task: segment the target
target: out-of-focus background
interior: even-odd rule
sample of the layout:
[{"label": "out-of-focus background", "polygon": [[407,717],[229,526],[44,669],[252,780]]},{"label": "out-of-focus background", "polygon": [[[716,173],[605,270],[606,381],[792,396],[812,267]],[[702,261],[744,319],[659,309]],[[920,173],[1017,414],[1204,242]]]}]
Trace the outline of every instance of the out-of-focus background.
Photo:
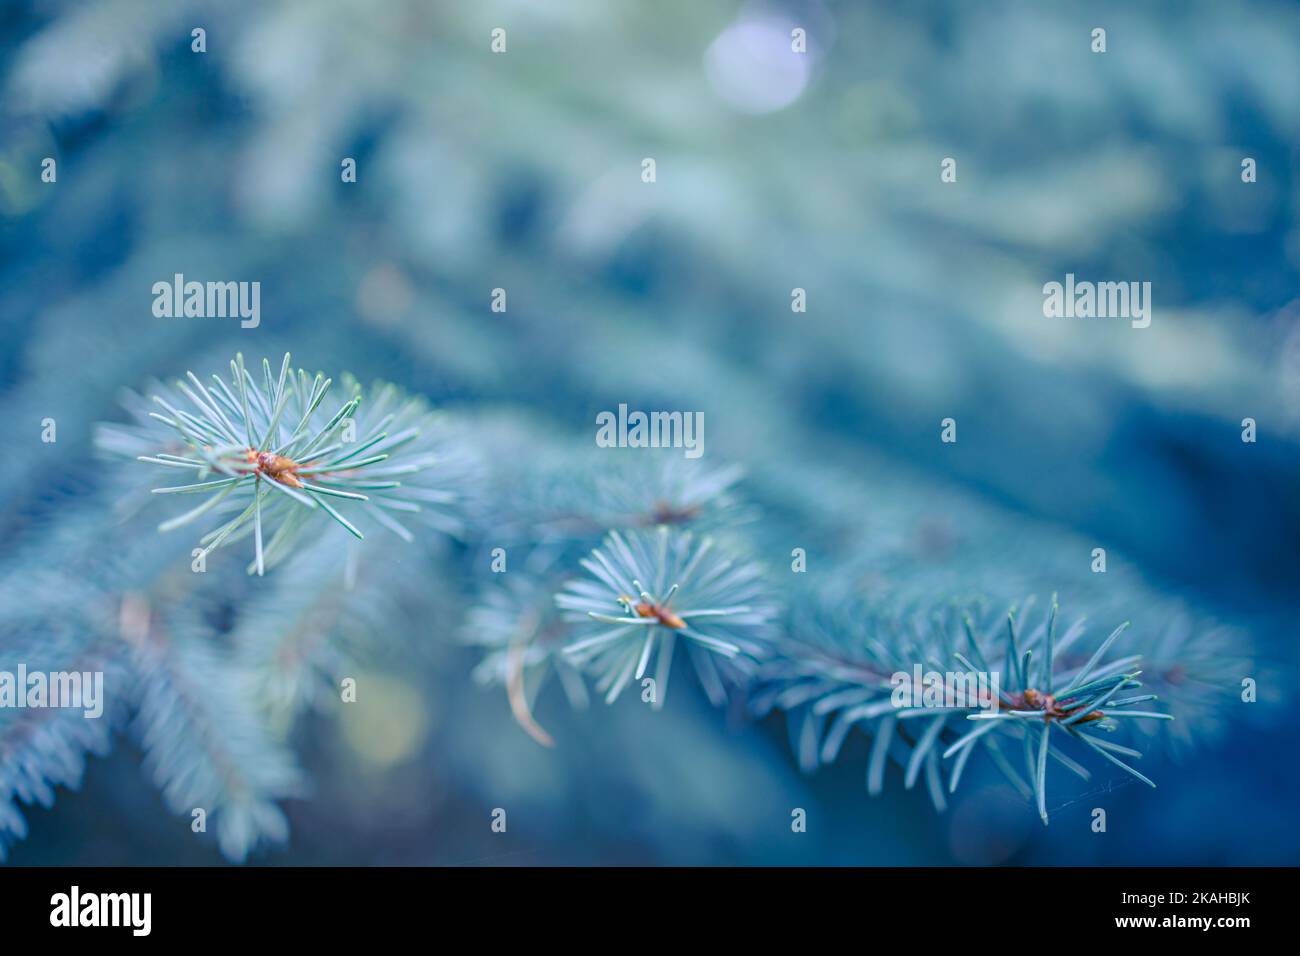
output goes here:
[{"label": "out-of-focus background", "polygon": [[[744,491],[772,530],[767,564],[781,569],[791,546],[862,560],[889,544],[972,584],[1029,579],[1063,596],[1115,589],[1116,606],[1176,601],[1254,646],[1262,697],[1287,695],[1300,593],[1300,8],[1277,0],[1178,2],[552,2],[7,0],[0,8],[0,465],[0,617],[28,629],[94,627],[116,614],[96,595],[157,590],[146,555],[187,555],[190,541],[155,542],[151,524],[115,531],[124,470],[93,455],[94,423],[121,418],[119,391],[185,371],[218,372],[234,352],[393,381],[470,420],[511,421],[518,434],[590,442],[596,411],[618,407],[704,410],[708,459],[745,466]],[[1156,792],[1103,772],[1093,788],[1056,797],[1051,828],[991,774],[971,776],[942,816],[896,780],[874,801],[862,791],[864,740],[814,777],[799,774],[778,718],[756,723],[713,710],[685,679],[653,718],[635,699],[574,713],[559,693],[540,696],[537,715],[560,746],[544,751],[513,725],[502,690],[473,684],[477,652],[458,643],[461,594],[411,559],[402,612],[380,615],[367,634],[367,694],[345,715],[326,708],[298,719],[291,743],[311,789],[284,803],[291,839],[252,858],[267,863],[1083,863],[1297,863],[1295,736],[1283,711],[1264,702],[1222,709],[1190,746],[1155,747],[1142,764]],[[128,733],[50,808],[25,811],[31,833],[9,850],[12,864],[221,863],[221,854],[167,809]],[[151,286],[173,277],[261,282],[261,326],[243,331],[234,320],[154,318]],[[1096,281],[1151,281],[1153,322],[1044,318],[1042,286],[1069,273]],[[535,451],[526,439],[491,449],[525,467]],[[1087,570],[1096,546],[1114,562],[1101,584]],[[219,614],[195,624],[219,648],[225,628]],[[809,809],[808,833],[791,833],[790,807]],[[1099,800],[1109,809],[1108,834],[1088,829]],[[957,419],[957,445],[938,441],[943,418]],[[495,807],[510,812],[507,835],[488,828]],[[39,442],[44,418],[58,421],[58,443]],[[957,182],[940,182],[943,158],[957,159]],[[492,289],[507,289],[508,311],[490,310]],[[57,182],[40,181],[43,158],[57,160]],[[1258,442],[1240,440],[1245,417],[1258,421]],[[357,182],[340,181],[343,158],[356,159]],[[806,30],[807,52],[791,53],[792,29]],[[793,288],[806,289],[807,312],[791,312]],[[1091,52],[1093,28],[1106,29],[1106,53]],[[1244,157],[1256,160],[1258,181],[1242,183]],[[206,30],[206,53],[192,51],[192,29]]]}]

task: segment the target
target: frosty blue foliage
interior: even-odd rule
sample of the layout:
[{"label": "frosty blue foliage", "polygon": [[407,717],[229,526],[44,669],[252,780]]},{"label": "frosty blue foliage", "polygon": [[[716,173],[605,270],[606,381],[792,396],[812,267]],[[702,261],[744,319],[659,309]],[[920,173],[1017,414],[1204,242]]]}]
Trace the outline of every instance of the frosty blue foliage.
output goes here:
[{"label": "frosty blue foliage", "polygon": [[[106,699],[100,702],[104,712],[96,719],[85,719],[82,710],[45,708],[20,709],[9,706],[0,708],[0,862],[5,858],[8,844],[26,836],[27,826],[19,804],[53,805],[58,787],[79,788],[89,755],[104,756],[110,750],[112,735],[123,723],[125,708],[120,689],[126,680],[122,649],[111,637],[66,635],[57,623],[49,622],[23,636],[7,628],[0,632],[0,646],[5,649],[0,668],[8,669],[13,661],[22,661],[30,671],[53,670],[103,673]],[[75,656],[61,659],[54,649],[76,647]],[[25,638],[40,633],[42,640],[31,647]]]},{"label": "frosty blue foliage", "polygon": [[718,705],[726,699],[727,685],[737,683],[750,669],[751,661],[762,654],[774,609],[766,595],[760,571],[755,564],[729,556],[709,538],[661,526],[652,532],[611,532],[602,547],[580,563],[594,579],[571,580],[556,597],[556,603],[580,626],[577,637],[564,652],[593,674],[608,703],[616,699],[631,680],[641,681],[655,660],[653,707],[663,707],[676,643],[681,638],[708,697]]},{"label": "frosty blue foliage", "polygon": [[482,648],[483,658],[474,671],[474,679],[482,685],[504,687],[517,722],[536,739],[550,747],[554,741],[536,722],[532,715],[534,701],[553,676],[557,678],[571,706],[580,709],[587,707],[588,697],[585,683],[573,660],[563,652],[570,632],[554,599],[568,571],[559,551],[545,545],[529,551],[512,574],[507,571],[486,575],[479,589],[479,602],[466,613],[462,634],[465,642]]},{"label": "frosty blue foliage", "polygon": [[744,470],[738,465],[715,467],[701,461],[661,453],[654,455],[626,459],[593,471],[594,487],[590,505],[591,521],[603,531],[611,529],[643,529],[664,526],[684,526],[696,532],[733,532],[755,517],[753,510],[743,502],[736,489]]},{"label": "frosty blue foliage", "polygon": [[136,673],[141,685],[133,732],[145,754],[145,766],[172,811],[186,818],[201,809],[222,853],[231,860],[243,860],[260,842],[284,842],[289,825],[277,801],[303,793],[301,778],[292,755],[267,726],[251,688],[226,657],[207,645],[204,639],[186,634],[143,634],[136,652]]},{"label": "frosty blue foliage", "polygon": [[[1048,757],[1086,779],[1091,772],[1047,739],[1052,727],[1138,779],[1147,779],[1127,764],[1138,752],[1092,733],[1126,715],[1129,703],[1117,693],[1138,686],[1137,655],[1082,662],[1073,648],[1085,630],[1078,620],[1056,635],[1056,609],[1035,615],[1031,599],[1008,620],[987,597],[934,599],[911,571],[887,589],[851,569],[820,590],[796,596],[794,610],[780,621],[782,598],[753,561],[736,556],[762,517],[736,495],[737,470],[660,458],[596,468],[589,456],[557,448],[530,523],[517,532],[538,542],[514,556],[509,572],[478,574],[478,600],[459,625],[465,641],[485,649],[477,681],[502,686],[518,724],[541,744],[556,743],[532,715],[537,696],[555,674],[574,707],[586,705],[585,677],[611,703],[631,684],[653,674],[652,709],[664,707],[676,645],[683,642],[698,680],[715,706],[739,695],[756,715],[785,710],[798,763],[805,771],[835,760],[851,731],[864,728],[873,740],[866,770],[868,792],[880,793],[889,761],[900,765],[907,789],[923,779],[937,809],[955,789],[972,754],[981,751],[1025,796],[1037,795],[1043,817]],[[403,614],[402,603],[429,586],[402,552],[416,540],[400,526],[391,546],[375,547],[326,522],[311,533],[296,525],[295,547],[272,578],[279,587],[246,594],[223,651],[204,635],[201,604],[125,597],[122,614],[133,649],[117,663],[132,674],[133,730],[145,751],[147,766],[174,813],[208,812],[219,848],[234,861],[288,836],[280,801],[302,793],[303,782],[284,735],[298,713],[327,705],[339,676],[359,657],[385,653],[375,636]],[[460,463],[466,501],[492,502],[492,490],[526,479],[527,469],[491,451],[495,432],[446,421],[437,456],[416,430],[431,425],[425,405],[381,384],[359,432],[369,436],[350,456],[375,448],[424,449],[405,467],[385,466],[392,501],[415,500],[435,511],[427,532],[453,532],[480,558],[489,551],[501,505],[472,505],[460,516],[452,496],[419,483],[438,457]],[[890,675],[918,664],[987,670],[1001,658],[1013,679],[1003,692],[1004,711],[972,730],[964,726],[968,711],[898,707],[891,700]],[[192,465],[158,446],[157,421],[100,428],[99,445],[109,456],[132,457],[149,444],[155,461],[221,472],[225,464],[208,443],[231,438],[231,428],[200,436],[196,429],[216,428],[215,392],[206,391],[209,417],[192,419],[171,406],[165,424],[183,434],[201,457]],[[76,784],[81,750],[104,752],[111,723],[87,737],[55,738],[42,751],[55,765],[13,781],[5,828],[14,837],[24,832],[12,800],[49,802],[54,784]],[[1188,676],[1208,653],[1185,626],[1153,643],[1154,652]],[[317,429],[298,455],[344,455],[329,439],[340,423],[361,415],[354,380],[344,377],[350,398]],[[274,433],[289,383],[287,360],[250,406],[263,409],[258,429]],[[318,407],[324,380],[299,373],[300,423],[261,447],[288,448]],[[602,524],[616,528],[584,559],[580,548]],[[237,388],[227,388],[226,415],[243,407]],[[1048,648],[1060,671],[1029,663]],[[140,399],[127,396],[139,422]],[[725,543],[692,529],[721,533]],[[412,490],[395,479],[416,477]],[[591,577],[571,577],[580,565]]]},{"label": "frosty blue foliage", "polygon": [[[171,394],[152,396],[164,412],[150,411],[147,418],[166,427],[171,433],[150,434],[148,419],[129,430],[100,427],[100,448],[108,452],[145,444],[152,453],[138,455],[139,461],[192,474],[193,481],[152,488],[155,495],[202,496],[201,503],[162,523],[159,530],[170,531],[201,519],[224,518],[199,540],[204,554],[252,535],[255,555],[248,571],[260,574],[290,554],[320,510],[360,540],[365,534],[330,499],[366,504],[365,513],[372,521],[410,542],[412,534],[397,518],[448,505],[454,496],[421,480],[436,460],[421,429],[430,427],[431,414],[424,402],[407,398],[391,385],[376,384],[368,404],[354,379],[344,380],[344,401],[325,404],[333,380],[300,369],[294,375],[286,352],[276,375],[264,358],[260,383],[245,368],[242,353],[230,362],[231,383],[214,374],[209,386],[190,371]],[[459,530],[458,523],[434,509],[435,525],[450,533]]]},{"label": "frosty blue foliage", "polygon": [[[835,760],[852,730],[865,730],[874,741],[867,767],[867,790],[876,795],[883,789],[887,761],[892,758],[904,768],[904,785],[910,789],[923,773],[936,809],[945,808],[944,792],[956,790],[970,756],[983,751],[1020,793],[1037,795],[1039,811],[1046,824],[1046,762],[1048,756],[1086,781],[1092,774],[1048,739],[1052,729],[1146,783],[1155,784],[1115,756],[1140,757],[1140,752],[1095,735],[1094,731],[1112,731],[1127,718],[1166,721],[1173,715],[1131,705],[1156,700],[1158,695],[1120,693],[1143,686],[1140,654],[1106,654],[1129,625],[1122,625],[1086,657],[1080,649],[1087,628],[1080,618],[1059,629],[1056,599],[1036,611],[1032,598],[999,614],[987,599],[873,605],[840,593],[824,592],[817,603],[799,608],[777,653],[762,666],[750,703],[758,715],[777,709],[788,712],[792,738],[801,768],[808,772]],[[1000,675],[1000,706],[984,712],[970,698],[919,707],[894,698],[897,674],[911,678],[915,666],[936,673]],[[1168,655],[1172,645],[1166,633],[1136,643]],[[1182,650],[1199,657],[1197,640],[1184,632]],[[1022,743],[1028,760],[1018,770],[1006,752],[1018,753]],[[1146,679],[1156,689],[1169,687],[1167,674]],[[966,726],[966,720],[986,721],[975,727]]]},{"label": "frosty blue foliage", "polygon": [[[1011,607],[1022,658],[1041,684],[1050,603],[1062,605],[1053,674],[1058,691],[1120,622],[1133,621],[1099,662],[1173,720],[1117,718],[1114,733],[1082,732],[1149,755],[1107,751],[1161,785],[1130,788],[1147,840],[1084,850],[1118,862],[1185,862],[1209,846],[1225,860],[1289,862],[1296,849],[1282,775],[1290,740],[1260,701],[1285,692],[1266,664],[1292,652],[1300,479],[1293,64],[1300,61],[1300,22],[1284,3],[1203,1],[1182,18],[1154,6],[1104,3],[1125,39],[1107,58],[1089,58],[1067,6],[795,4],[811,25],[808,69],[787,108],[741,117],[733,95],[757,88],[705,53],[778,6],[737,3],[518,10],[509,57],[489,56],[475,5],[237,1],[207,10],[210,52],[193,56],[184,9],[19,2],[9,12],[0,88],[0,418],[14,427],[0,456],[0,668],[103,666],[109,709],[100,721],[0,708],[0,850],[25,833],[35,807],[82,783],[85,762],[130,729],[175,815],[153,820],[146,786],[92,761],[96,814],[36,813],[36,837],[14,854],[36,863],[77,844],[79,858],[156,862],[139,834],[179,834],[191,862],[263,858],[284,836],[285,800],[318,783],[290,860],[455,862],[454,838],[508,797],[534,814],[540,857],[587,862],[617,846],[630,860],[795,862],[771,822],[808,793],[849,825],[800,853],[829,862],[952,862],[938,822],[933,840],[915,840],[897,782],[978,811],[981,773],[1023,793],[1031,823],[1040,765],[1062,795],[1085,768],[1088,789],[1136,777],[1054,725],[1044,737],[1035,716],[972,721],[874,712],[882,670],[967,656],[966,614],[990,666],[1005,670]],[[253,445],[239,427],[249,411],[258,431],[281,395],[312,397],[314,374],[279,387],[279,365],[189,387],[211,414],[168,383],[186,368],[223,370],[237,349],[301,361],[335,378],[310,426],[321,429],[360,393],[350,413],[359,436],[421,434],[334,489],[369,501],[271,486],[273,467],[242,477],[204,438]],[[628,546],[688,532],[766,573],[756,598],[772,610],[761,626],[699,631],[741,651],[728,658],[635,611],[644,600],[621,570],[616,589],[580,563],[616,530]],[[1149,330],[1038,322],[1036,290],[1085,264],[1094,276],[1156,280],[1156,321]],[[701,460],[594,448],[592,416],[606,407],[694,408],[709,419],[709,454]],[[378,671],[419,706],[378,710],[405,731],[417,722],[400,762],[363,778],[340,678]],[[219,319],[155,319],[147,291],[158,278],[262,279],[266,319],[255,331]],[[607,696],[630,667],[653,677],[673,642],[696,648],[660,711],[638,702],[630,681],[616,706],[578,711],[592,682]],[[240,478],[191,533],[155,529],[201,499],[151,488]],[[196,538],[242,516],[262,490],[263,577],[256,570],[258,508],[191,571]],[[1250,803],[1237,829],[1187,836],[1206,799]],[[1068,818],[1023,846],[1040,860],[1082,846]],[[677,573],[654,554],[636,556],[646,596],[663,603]],[[857,789],[799,777],[834,760],[865,775],[877,809]],[[1166,759],[1223,736],[1211,771]],[[725,686],[739,730],[696,693]],[[1238,179],[1238,155],[1254,152],[1261,177],[1249,187]],[[937,159],[960,156],[961,182],[941,185]],[[191,801],[205,801],[209,828],[190,839]],[[646,186],[634,160],[655,153],[660,181]],[[1241,417],[1260,417],[1261,442],[1237,440]],[[961,444],[941,446],[937,423],[960,420]],[[337,160],[358,157],[359,182],[338,182]],[[487,290],[508,285],[510,306],[487,311]],[[59,158],[59,183],[40,183],[44,156]],[[46,417],[58,419],[58,443],[35,437]],[[806,287],[808,312],[792,313],[791,286]],[[806,574],[787,568],[794,547],[807,550]],[[1092,574],[1087,556],[1104,546],[1106,574]],[[493,551],[507,550],[510,571],[489,571]],[[103,826],[103,815],[132,815],[132,828]],[[619,628],[605,648],[577,642]],[[582,595],[577,609],[556,606],[556,594]]]}]

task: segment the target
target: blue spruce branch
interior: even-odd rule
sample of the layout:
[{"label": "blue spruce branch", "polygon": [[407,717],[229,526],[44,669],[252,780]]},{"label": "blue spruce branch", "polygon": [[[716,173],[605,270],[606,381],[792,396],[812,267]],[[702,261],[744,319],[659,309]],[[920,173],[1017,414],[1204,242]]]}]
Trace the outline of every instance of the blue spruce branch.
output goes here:
[{"label": "blue spruce branch", "polygon": [[[66,565],[26,579],[39,599],[3,647],[61,670],[92,660],[110,673],[112,720],[35,723],[0,712],[0,843],[24,834],[18,803],[49,802],[57,785],[77,786],[86,753],[104,753],[125,713],[171,810],[183,816],[205,809],[222,853],[234,861],[287,836],[282,802],[304,791],[287,737],[298,715],[331,701],[340,676],[378,654],[412,654],[383,636],[419,634],[421,616],[472,593],[457,633],[484,654],[474,679],[501,688],[519,725],[542,745],[557,743],[532,715],[539,693],[557,682],[574,708],[586,706],[588,679],[608,703],[652,676],[654,710],[663,709],[674,659],[686,659],[710,702],[743,704],[756,717],[783,711],[799,766],[807,772],[838,759],[850,734],[861,731],[871,742],[864,769],[869,793],[880,793],[893,763],[907,789],[922,782],[939,810],[979,753],[1047,817],[1048,769],[1060,766],[1085,780],[1099,768],[1152,782],[1133,766],[1144,746],[1188,746],[1190,726],[1213,727],[1227,698],[1221,675],[1250,659],[1227,632],[1159,608],[1161,630],[1138,627],[1090,645],[1082,619],[1061,620],[1056,603],[1005,602],[1000,594],[1033,578],[984,574],[963,591],[962,569],[990,565],[964,544],[946,564],[906,545],[904,534],[878,528],[864,557],[819,589],[780,588],[749,554],[782,553],[789,533],[739,494],[740,471],[659,456],[615,458],[538,432],[520,416],[442,418],[423,401],[383,382],[366,389],[344,374],[335,401],[328,378],[291,370],[287,354],[277,369],[263,360],[259,380],[235,357],[229,380],[187,380],[124,398],[131,422],[100,426],[96,445],[110,460],[140,460],[190,480],[148,489],[120,470],[79,505],[93,522],[72,536],[58,520],[29,546],[62,551]],[[1005,679],[998,713],[895,705],[890,677],[915,666],[1000,672]],[[143,530],[159,493],[201,497],[200,505],[162,522],[163,531],[207,519],[202,553],[252,538],[252,561],[195,575],[186,548]],[[501,542],[510,544],[511,574],[466,574],[461,564],[483,565]],[[37,653],[36,621],[55,621],[56,640]],[[1114,598],[1087,592],[1094,613],[1112,614]],[[64,598],[73,586],[83,591],[82,614],[70,614]],[[1173,735],[1145,728],[1156,723],[1177,726]],[[512,454],[526,438],[530,456]]]}]

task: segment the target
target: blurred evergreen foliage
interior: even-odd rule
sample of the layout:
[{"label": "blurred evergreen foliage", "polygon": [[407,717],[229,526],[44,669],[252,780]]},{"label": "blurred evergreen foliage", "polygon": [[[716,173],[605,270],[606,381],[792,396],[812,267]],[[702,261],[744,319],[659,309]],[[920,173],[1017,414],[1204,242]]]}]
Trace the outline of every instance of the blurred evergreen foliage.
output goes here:
[{"label": "blurred evergreen foliage", "polygon": [[[18,803],[46,803],[123,729],[178,819],[155,813],[118,768],[58,823],[76,830],[84,852],[35,841],[28,859],[211,860],[189,841],[188,807],[210,805],[217,845],[232,860],[285,835],[287,808],[301,861],[449,862],[494,852],[461,833],[499,805],[528,818],[534,859],[813,862],[1050,859],[1054,848],[1109,861],[1294,860],[1260,741],[1295,747],[1237,697],[1245,675],[1276,699],[1276,668],[1291,668],[1300,558],[1300,312],[1296,308],[1300,12],[1281,2],[1040,4],[666,3],[177,2],[27,0],[0,7],[0,411],[13,436],[0,465],[0,668],[102,666],[113,700],[100,724],[0,710],[0,835],[25,834]],[[793,760],[767,722],[744,724],[742,698],[722,722],[683,679],[660,713],[627,698],[595,717],[567,711],[585,700],[552,599],[608,531],[640,531],[666,516],[755,559],[776,584],[782,633],[808,653],[859,653],[864,622],[893,645],[955,603],[1000,615],[1032,594],[1095,621],[1084,647],[1131,619],[1123,653],[1140,653],[1176,720],[1134,730],[1155,754],[1186,754],[1221,737],[1219,780],[1162,764],[1153,808],[1181,789],[1256,801],[1251,822],[1178,848],[1128,790],[1108,795],[1149,825],[1145,842],[1099,849],[1076,834],[1028,836],[983,789],[953,809],[948,831],[886,788],[874,819],[859,812],[868,735],[844,740],[840,764],[807,783],[826,742],[814,700],[787,699]],[[261,579],[248,577],[242,548],[213,553],[208,574],[190,572],[191,537],[159,534],[141,471],[95,452],[96,422],[128,422],[122,389],[225,368],[235,351],[398,384],[446,413],[438,437],[459,523],[403,540],[369,535],[356,561],[340,527]],[[1044,321],[1040,285],[1067,272],[1154,282],[1157,314],[1151,328]],[[705,411],[709,464],[593,447],[595,413],[619,405]],[[262,325],[152,317],[150,287],[175,275],[262,282]],[[812,796],[842,836],[788,847],[788,812]],[[782,73],[765,45],[793,23],[808,27],[807,72]],[[160,850],[97,847],[93,840],[138,813],[132,837]],[[1112,42],[1104,58],[1088,53],[1087,32],[1104,21]],[[340,677],[359,679],[358,704],[338,705]],[[1240,156],[1259,160],[1260,182],[1241,187]],[[959,157],[959,183],[939,184],[941,157]],[[955,447],[937,441],[945,416],[960,423]],[[808,574],[787,574],[794,547],[808,551]],[[1258,445],[1239,441],[1245,416],[1261,422]],[[44,156],[58,159],[58,184],[39,182]],[[508,29],[508,53],[490,53],[489,31]],[[1106,575],[1088,570],[1093,547],[1109,552]],[[772,662],[758,674],[777,695],[783,675]],[[340,182],[341,158],[357,159],[358,182]],[[808,313],[790,312],[793,287],[808,290]],[[209,52],[191,53],[190,29],[205,28]],[[42,419],[58,422],[58,442],[39,443]],[[492,289],[508,289],[508,311],[489,311]],[[657,159],[657,183],[638,179],[645,156]],[[499,546],[512,570],[488,571]]]}]

